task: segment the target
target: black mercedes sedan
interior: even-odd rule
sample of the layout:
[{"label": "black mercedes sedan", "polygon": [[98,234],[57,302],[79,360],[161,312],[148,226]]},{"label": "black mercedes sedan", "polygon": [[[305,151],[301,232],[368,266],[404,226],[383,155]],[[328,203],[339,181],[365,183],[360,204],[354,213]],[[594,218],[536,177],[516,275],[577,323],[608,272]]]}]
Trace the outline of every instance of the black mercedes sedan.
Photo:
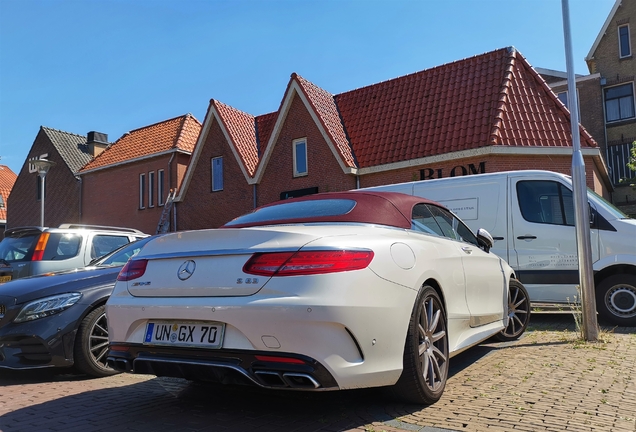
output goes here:
[{"label": "black mercedes sedan", "polygon": [[112,375],[118,373],[105,363],[108,345],[108,330],[104,306],[113,289],[119,272],[129,258],[137,254],[152,237],[147,237],[126,245],[90,263],[88,267],[19,279],[0,285],[0,368],[25,369],[73,366],[78,372],[97,377]]}]

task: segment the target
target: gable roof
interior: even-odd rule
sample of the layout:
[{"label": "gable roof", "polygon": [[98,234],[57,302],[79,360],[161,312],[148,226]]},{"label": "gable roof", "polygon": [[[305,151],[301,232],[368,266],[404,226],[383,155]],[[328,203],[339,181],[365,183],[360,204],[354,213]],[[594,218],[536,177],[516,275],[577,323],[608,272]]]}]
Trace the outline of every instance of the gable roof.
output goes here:
[{"label": "gable roof", "polygon": [[[263,174],[294,97],[300,97],[344,171],[359,174],[378,167],[456,152],[496,146],[511,148],[571,148],[570,114],[543,79],[514,47],[508,47],[339,94],[333,95],[298,75],[292,74],[280,106],[277,112],[254,117],[212,99],[197,147],[204,144],[209,122],[219,119],[249,184],[258,183]],[[599,148],[586,130],[580,126],[581,148]],[[188,170],[193,170],[197,160],[194,156]],[[260,130],[263,125],[269,125],[272,129]]]},{"label": "gable roof", "polygon": [[60,155],[62,159],[72,173],[76,173],[87,163],[92,159],[92,155],[89,151],[86,136],[71,133],[43,126],[40,128],[44,132]]},{"label": "gable roof", "polygon": [[14,173],[9,167],[4,165],[0,165],[0,221],[5,222],[7,218],[7,203],[8,197],[17,178],[17,174]]},{"label": "gable roof", "polygon": [[142,158],[153,156],[172,151],[179,150],[188,154],[192,152],[201,129],[201,123],[189,113],[187,114],[127,132],[114,143],[110,145],[100,154],[82,168],[80,172],[82,174],[91,171],[138,160]]},{"label": "gable roof", "polygon": [[588,54],[585,59],[588,65],[588,69],[590,69],[590,73],[592,73],[590,66],[590,61],[592,61],[596,50],[606,32],[616,13],[616,12],[621,4],[622,0],[615,0],[615,3],[612,8],[609,14],[597,36]]}]

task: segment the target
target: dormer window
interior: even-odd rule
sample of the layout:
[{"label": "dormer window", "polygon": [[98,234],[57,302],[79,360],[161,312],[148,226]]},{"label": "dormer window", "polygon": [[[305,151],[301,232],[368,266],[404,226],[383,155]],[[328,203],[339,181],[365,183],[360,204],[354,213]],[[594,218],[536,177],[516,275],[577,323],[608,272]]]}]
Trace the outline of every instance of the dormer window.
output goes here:
[{"label": "dormer window", "polygon": [[294,177],[306,176],[308,173],[307,155],[307,151],[306,138],[298,139],[293,141],[293,167],[294,171],[293,173]]},{"label": "dormer window", "polygon": [[620,58],[630,57],[632,55],[631,51],[630,36],[629,25],[618,26],[619,54]]}]

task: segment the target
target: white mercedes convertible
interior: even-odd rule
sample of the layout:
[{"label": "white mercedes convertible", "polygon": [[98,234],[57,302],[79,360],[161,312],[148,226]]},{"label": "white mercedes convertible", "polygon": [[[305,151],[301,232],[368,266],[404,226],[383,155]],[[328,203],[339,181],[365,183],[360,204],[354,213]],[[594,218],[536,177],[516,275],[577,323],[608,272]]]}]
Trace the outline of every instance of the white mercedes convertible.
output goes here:
[{"label": "white mercedes convertible", "polygon": [[232,384],[250,384],[268,388],[318,391],[388,386],[403,400],[426,405],[439,400],[447,381],[450,357],[493,336],[504,341],[517,339],[525,330],[530,316],[529,296],[506,262],[489,251],[494,240],[484,229],[475,234],[446,208],[434,202],[404,194],[354,191],[317,194],[263,206],[216,229],[172,233],[150,241],[122,270],[106,308],[109,331],[108,365],[118,371]]}]

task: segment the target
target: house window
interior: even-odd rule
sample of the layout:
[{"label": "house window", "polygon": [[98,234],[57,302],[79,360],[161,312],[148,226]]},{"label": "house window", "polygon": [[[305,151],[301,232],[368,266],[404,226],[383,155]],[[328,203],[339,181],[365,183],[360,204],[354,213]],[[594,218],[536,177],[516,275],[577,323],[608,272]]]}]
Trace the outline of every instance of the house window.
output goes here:
[{"label": "house window", "polygon": [[623,58],[631,56],[630,35],[629,29],[629,25],[624,25],[619,27],[618,26],[619,44],[619,58]]},{"label": "house window", "polygon": [[[568,91],[564,91],[566,92],[561,92],[557,93],[557,96],[562,103],[563,103],[569,111],[568,95]],[[579,118],[580,120],[580,104],[577,104]],[[578,95],[578,88],[577,90],[577,97]]]},{"label": "house window", "polygon": [[307,155],[307,150],[306,139],[293,140],[293,155],[294,173],[294,177],[302,176],[306,176],[308,172]]},{"label": "house window", "polygon": [[145,178],[146,178],[145,174],[140,174],[139,179],[139,208],[144,210],[145,206],[145,199],[146,187]]},{"label": "house window", "polygon": [[157,181],[157,197],[158,205],[160,206],[164,205],[165,201],[164,200],[164,170],[158,170],[157,175],[158,176]]},{"label": "house window", "polygon": [[605,89],[605,100],[606,116],[607,122],[617,121],[636,117],[635,116],[634,103],[634,92],[633,83],[630,83],[622,85],[616,86]]},{"label": "house window", "polygon": [[3,198],[1,194],[0,196],[0,208],[5,208],[5,203]]},{"label": "house window", "polygon": [[217,157],[212,159],[211,163],[212,179],[212,191],[219,191],[223,190],[223,157]]},{"label": "house window", "polygon": [[558,97],[561,102],[567,107],[568,107],[568,93],[567,91],[565,92],[561,92],[557,94]]},{"label": "house window", "polygon": [[153,171],[149,172],[148,183],[148,207],[152,208],[153,206],[154,208],[154,203],[155,181],[155,173],[156,172]]}]

